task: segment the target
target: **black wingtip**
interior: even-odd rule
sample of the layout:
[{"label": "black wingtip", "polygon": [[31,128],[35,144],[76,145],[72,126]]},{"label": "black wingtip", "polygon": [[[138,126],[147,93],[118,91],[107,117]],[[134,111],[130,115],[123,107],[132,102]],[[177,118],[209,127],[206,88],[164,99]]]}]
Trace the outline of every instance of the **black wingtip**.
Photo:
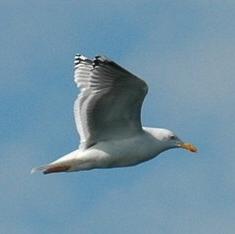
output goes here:
[{"label": "black wingtip", "polygon": [[107,57],[103,55],[97,55],[96,57],[95,55],[95,60],[97,60],[101,62],[112,62],[112,60]]},{"label": "black wingtip", "polygon": [[102,55],[98,55],[94,57],[93,61],[92,65],[93,63],[93,67],[97,66],[101,64],[106,64],[114,62],[107,57]]},{"label": "black wingtip", "polygon": [[76,54],[74,58],[74,64],[76,65],[80,63],[82,61],[90,60],[84,56],[80,54]]},{"label": "black wingtip", "polygon": [[81,62],[88,63],[88,64],[92,64],[93,62],[93,61],[86,57],[80,54],[76,54],[74,58],[74,68],[76,69]]},{"label": "black wingtip", "polygon": [[111,60],[107,57],[102,55],[98,55],[96,56],[92,59],[90,59],[86,57],[81,54],[77,53],[74,58],[74,68],[76,69],[80,63],[84,62],[85,63],[91,64],[93,67],[94,69],[97,65],[98,66],[102,64],[113,64],[113,61]]}]

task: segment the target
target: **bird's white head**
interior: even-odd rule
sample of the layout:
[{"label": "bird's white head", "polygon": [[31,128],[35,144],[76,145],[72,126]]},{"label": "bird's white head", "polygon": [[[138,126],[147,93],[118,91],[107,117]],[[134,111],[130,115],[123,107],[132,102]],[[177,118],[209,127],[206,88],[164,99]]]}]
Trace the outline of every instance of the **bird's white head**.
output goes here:
[{"label": "bird's white head", "polygon": [[165,149],[178,148],[182,148],[191,152],[198,152],[197,147],[190,143],[186,143],[183,141],[175,134],[171,131],[167,129],[159,128],[144,128],[145,130],[151,134],[155,138],[163,144]]}]

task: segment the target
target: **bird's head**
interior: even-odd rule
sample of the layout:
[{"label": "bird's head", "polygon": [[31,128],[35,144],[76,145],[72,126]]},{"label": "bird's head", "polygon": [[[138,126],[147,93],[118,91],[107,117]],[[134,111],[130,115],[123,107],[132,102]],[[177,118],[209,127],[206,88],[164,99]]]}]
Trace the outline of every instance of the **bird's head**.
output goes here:
[{"label": "bird's head", "polygon": [[161,135],[160,133],[161,139],[161,141],[165,142],[166,146],[169,148],[182,148],[189,151],[194,153],[198,151],[198,149],[194,145],[190,143],[186,143],[183,141],[175,134],[171,131],[166,129],[161,129]]},{"label": "bird's head", "polygon": [[164,150],[170,149],[173,148],[182,148],[191,152],[197,152],[197,147],[190,143],[186,143],[183,141],[175,134],[171,131],[167,129],[157,128],[144,128],[144,129],[160,142],[163,146]]}]

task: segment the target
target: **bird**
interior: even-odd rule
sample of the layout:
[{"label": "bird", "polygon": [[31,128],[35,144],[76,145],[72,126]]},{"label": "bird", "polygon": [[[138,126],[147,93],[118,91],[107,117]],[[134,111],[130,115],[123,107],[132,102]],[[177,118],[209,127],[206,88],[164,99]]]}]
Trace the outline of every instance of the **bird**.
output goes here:
[{"label": "bird", "polygon": [[80,143],[77,149],[48,164],[38,167],[32,169],[30,173],[39,172],[46,174],[64,172],[84,171],[94,169],[116,168],[134,166],[154,158],[164,151],[175,148],[180,148],[188,150],[190,152],[197,152],[197,148],[193,144],[184,142],[174,133],[170,130],[162,128],[146,127],[142,126],[141,119],[141,110],[144,99],[148,91],[148,86],[145,81],[141,79],[107,57],[100,55],[90,59],[78,53],[74,59],[74,80],[78,88],[80,88],[80,93],[74,103],[74,113],[76,126],[80,137]]}]

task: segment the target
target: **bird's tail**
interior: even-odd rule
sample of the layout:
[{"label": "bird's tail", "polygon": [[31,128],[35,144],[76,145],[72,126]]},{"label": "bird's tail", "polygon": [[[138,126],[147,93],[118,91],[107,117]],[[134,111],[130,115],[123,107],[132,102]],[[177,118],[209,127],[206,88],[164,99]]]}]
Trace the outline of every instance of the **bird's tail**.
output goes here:
[{"label": "bird's tail", "polygon": [[42,165],[44,166],[36,167],[32,168],[31,173],[32,174],[39,172],[45,173],[43,172],[46,171],[48,169],[49,165]]},{"label": "bird's tail", "polygon": [[69,171],[70,167],[71,169],[70,165],[62,164],[47,164],[49,165],[45,165],[38,167],[36,167],[31,170],[31,174],[38,172],[42,172],[43,174],[56,173],[61,172],[65,172]]}]

